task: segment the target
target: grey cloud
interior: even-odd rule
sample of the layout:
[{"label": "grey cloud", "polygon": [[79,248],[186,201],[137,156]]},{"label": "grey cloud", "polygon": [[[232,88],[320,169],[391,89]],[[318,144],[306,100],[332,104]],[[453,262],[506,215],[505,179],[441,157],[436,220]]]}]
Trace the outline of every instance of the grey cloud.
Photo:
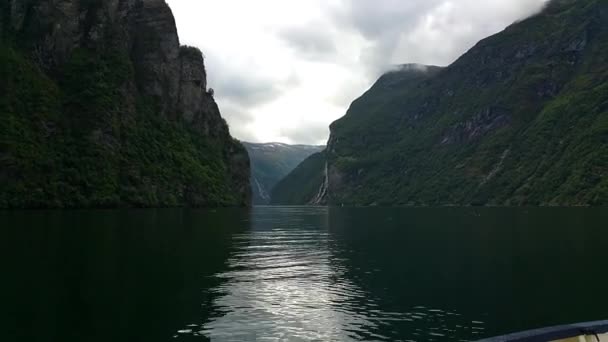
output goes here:
[{"label": "grey cloud", "polygon": [[326,144],[329,132],[329,128],[327,124],[322,123],[318,122],[305,122],[296,127],[290,128],[285,128],[281,129],[281,135],[286,137],[293,143],[312,145],[322,145]]},{"label": "grey cloud", "polygon": [[216,94],[218,98],[222,98],[243,107],[251,107],[261,105],[272,101],[276,99],[291,88],[297,86],[300,82],[298,75],[292,72],[283,80],[277,80],[261,75],[254,70],[243,68],[237,68],[227,63],[222,61],[221,57],[209,54],[206,59],[210,87],[214,88]]},{"label": "grey cloud", "polygon": [[271,80],[260,79],[249,77],[245,74],[234,77],[223,78],[214,85],[216,93],[218,97],[223,97],[231,101],[236,102],[244,106],[253,106],[263,104],[272,101],[281,95],[282,90],[277,87]]},{"label": "grey cloud", "polygon": [[[482,2],[478,0],[381,0],[345,0],[342,7],[334,8],[330,16],[333,27],[312,26],[283,32],[280,37],[295,47],[306,57],[324,57],[329,61],[336,52],[331,46],[333,39],[340,39],[341,35],[357,33],[367,41],[367,45],[360,50],[359,62],[357,71],[370,85],[383,73],[390,70],[395,64],[416,63],[432,65],[448,65],[478,41],[501,30],[512,23],[536,12],[541,8],[545,0],[486,0]],[[327,127],[311,125],[296,129],[284,130],[282,134],[297,142],[316,143],[326,137]],[[342,105],[347,108],[349,103],[361,94],[355,91],[361,86],[353,85],[337,91],[335,95],[328,97],[330,102]]]},{"label": "grey cloud", "polygon": [[223,116],[231,121],[240,123],[241,125],[245,125],[254,122],[254,117],[251,112],[237,104],[228,100],[222,98],[218,98],[217,101]]},{"label": "grey cloud", "polygon": [[394,58],[399,60],[445,65],[449,64],[471,47],[478,41],[503,29],[514,22],[534,13],[542,8],[545,0],[512,0],[508,1],[494,0],[481,2],[474,0],[461,0],[457,2],[444,2],[427,14],[425,25],[418,27],[413,31],[404,34],[395,53]]},{"label": "grey cloud", "polygon": [[366,89],[372,84],[366,80],[361,80],[361,82],[350,82],[339,85],[341,86],[332,94],[331,94],[326,98],[327,102],[331,103],[334,105],[347,109],[353,101],[357,98],[361,96]]},{"label": "grey cloud", "polygon": [[540,8],[546,0],[485,0],[481,2],[477,0],[412,0],[408,1],[394,0],[346,0],[347,5],[343,11],[334,13],[335,20],[358,33],[370,42],[370,47],[362,52],[361,59],[369,75],[377,76],[391,64],[414,63],[448,65],[480,39],[499,31],[521,17],[532,14]]},{"label": "grey cloud", "polygon": [[408,1],[394,0],[377,0],[373,1],[359,0],[346,0],[346,6],[343,13],[335,13],[336,21],[341,23],[346,27],[358,33],[372,44],[362,52],[361,59],[365,66],[372,74],[376,74],[382,69],[390,64],[399,42],[399,37],[404,33],[414,30],[421,22],[429,12],[441,4],[445,0],[412,0]]},{"label": "grey cloud", "polygon": [[343,24],[347,25],[363,34],[367,39],[376,41],[382,39],[386,36],[414,27],[420,19],[422,15],[437,6],[442,0],[413,0],[408,1],[396,0],[378,0],[374,1],[360,0],[346,0],[344,11],[340,13],[336,12],[334,14],[336,19]]},{"label": "grey cloud", "polygon": [[255,142],[258,140],[257,139],[253,132],[245,127],[241,125],[231,125],[230,128],[230,132],[233,137],[237,137],[239,141],[250,142]]},{"label": "grey cloud", "polygon": [[[345,111],[351,101],[357,97],[384,72],[389,70],[392,65],[410,63],[446,65],[452,62],[479,40],[500,30],[515,21],[533,13],[541,8],[546,0],[342,0],[341,5],[320,9],[326,12],[318,23],[288,28],[274,28],[274,37],[296,52],[293,57],[297,60],[310,60],[352,69],[352,84],[342,84],[341,88],[321,99],[302,99],[302,101],[323,101],[344,106]],[[234,65],[217,51],[206,51],[210,86],[214,88],[223,114],[231,124],[233,134],[242,139],[255,141],[254,132],[248,130],[254,120],[252,110],[279,98],[300,85],[298,76],[307,77],[298,70],[278,81],[261,74],[252,67]],[[326,141],[328,133],[328,124],[313,122],[294,128],[283,128],[280,134],[292,142],[315,144]],[[338,48],[342,38],[358,36],[366,43],[357,48],[359,53],[346,61]]]},{"label": "grey cloud", "polygon": [[218,96],[217,100],[222,116],[225,118],[229,125],[230,131],[233,136],[239,137],[239,139],[246,141],[254,141],[255,137],[254,132],[247,128],[249,124],[253,123],[254,117],[251,112],[232,102],[226,99],[220,98]]},{"label": "grey cloud", "polygon": [[321,24],[313,24],[306,27],[292,27],[279,32],[279,36],[286,44],[297,51],[300,55],[310,59],[318,59],[325,60],[335,55],[337,51],[329,28]]}]

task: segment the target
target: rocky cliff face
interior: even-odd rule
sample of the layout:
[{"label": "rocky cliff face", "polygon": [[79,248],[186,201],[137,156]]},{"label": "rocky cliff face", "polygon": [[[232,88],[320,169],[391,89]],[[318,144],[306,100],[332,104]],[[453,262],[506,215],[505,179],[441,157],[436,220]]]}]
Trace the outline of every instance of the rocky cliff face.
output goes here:
[{"label": "rocky cliff face", "polygon": [[[27,80],[8,73],[9,86],[16,92],[22,87],[41,88],[36,101],[43,99],[52,102],[41,115],[36,115],[31,109],[23,108],[20,97],[31,94],[5,93],[5,123],[14,121],[30,130],[37,143],[54,144],[64,155],[44,156],[60,168],[73,164],[79,184],[65,176],[65,169],[59,169],[53,182],[72,188],[74,198],[67,199],[39,181],[25,180],[19,189],[8,186],[3,192],[2,206],[84,206],[129,204],[146,206],[167,205],[244,205],[249,203],[248,169],[250,164],[245,149],[230,136],[228,127],[207,87],[203,54],[196,48],[180,46],[174,18],[165,0],[10,0],[2,8],[2,34],[3,62],[15,71],[20,68],[29,70]],[[4,177],[19,173],[20,153],[26,142],[15,138],[8,132],[4,135],[3,154],[11,163]],[[87,169],[97,163],[106,163],[105,181],[97,186],[86,180],[95,174],[95,170],[81,170],[81,161],[75,162],[70,154],[74,150],[89,156]],[[20,198],[24,187],[35,187],[41,198],[12,201],[11,197]],[[49,128],[47,134],[40,131],[40,125]],[[154,163],[158,169],[145,169]],[[28,117],[23,123],[18,115]]]},{"label": "rocky cliff face", "polygon": [[[188,48],[181,48],[173,15],[169,7],[164,0],[54,0],[9,0],[11,11],[9,15],[10,21],[10,28],[19,44],[25,47],[39,65],[49,72],[60,72],[61,68],[68,62],[74,50],[80,48],[86,48],[96,51],[112,49],[128,53],[135,72],[135,83],[141,95],[152,97],[159,104],[161,113],[169,117],[178,113],[178,104],[182,82],[186,85],[185,101],[191,100],[192,96],[199,97],[192,102],[201,102],[202,94],[193,94],[187,86],[190,81],[206,86],[206,76],[203,58],[200,52],[183,53]],[[183,102],[179,104],[196,106],[200,107],[200,103],[187,103]],[[207,88],[199,86],[204,92]]]},{"label": "rocky cliff face", "polygon": [[[326,159],[328,167],[324,182],[319,179],[324,163],[316,162],[309,175],[319,189],[329,185],[323,202],[331,204],[366,205],[608,205],[608,105],[608,2],[604,0],[552,0],[542,13],[514,24],[501,33],[483,40],[451,65],[443,69],[413,67],[383,76],[368,92],[354,102],[344,117],[332,124]],[[289,175],[282,186],[294,193],[303,175]],[[304,189],[301,193],[314,193]]]}]

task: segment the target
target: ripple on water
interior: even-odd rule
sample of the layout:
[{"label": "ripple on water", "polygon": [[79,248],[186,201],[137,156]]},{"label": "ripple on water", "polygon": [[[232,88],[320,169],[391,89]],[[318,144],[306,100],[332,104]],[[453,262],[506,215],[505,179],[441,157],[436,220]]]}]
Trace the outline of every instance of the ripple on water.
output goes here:
[{"label": "ripple on water", "polygon": [[[215,316],[198,326],[189,325],[176,333],[175,338],[201,336],[217,341],[279,340],[300,341],[330,341],[374,340],[385,341],[402,340],[435,341],[440,340],[460,330],[472,330],[474,334],[483,332],[483,322],[465,322],[458,313],[422,306],[413,307],[409,312],[388,312],[381,309],[375,298],[361,289],[353,280],[356,276],[346,277],[348,270],[339,256],[339,245],[327,231],[310,229],[293,222],[295,229],[252,230],[247,233],[233,236],[235,249],[228,261],[228,270],[213,276],[221,282],[212,291],[218,295],[214,302]],[[395,336],[395,331],[390,329],[396,324],[410,326],[411,336]],[[263,217],[256,222],[270,225],[284,222],[281,218]],[[381,272],[378,268],[369,273]]]}]

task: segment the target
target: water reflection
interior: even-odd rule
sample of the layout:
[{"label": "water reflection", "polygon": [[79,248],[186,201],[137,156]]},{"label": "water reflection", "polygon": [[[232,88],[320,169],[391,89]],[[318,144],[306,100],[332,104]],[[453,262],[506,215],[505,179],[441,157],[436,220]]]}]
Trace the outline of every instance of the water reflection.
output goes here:
[{"label": "water reflection", "polygon": [[206,210],[125,210],[121,211],[65,211],[0,212],[0,268],[3,272],[0,288],[0,341],[15,342],[43,342],[170,341],[177,327],[190,319],[207,319],[200,309],[202,303],[214,301],[201,293],[201,289],[218,285],[207,276],[221,271],[230,250],[230,235],[239,232],[249,213],[239,210],[225,210],[220,213]]},{"label": "water reflection", "polygon": [[54,342],[59,341],[271,341],[470,341],[483,337],[551,325],[608,318],[608,298],[605,294],[608,241],[606,209],[504,209],[442,208],[438,209],[374,208],[257,208],[251,209],[82,211],[64,212],[0,212],[0,269],[4,271],[0,287],[0,341]]},{"label": "water reflection", "polygon": [[[360,268],[355,264],[358,247],[339,237],[340,226],[346,222],[335,209],[321,208],[261,208],[251,211],[250,230],[232,236],[233,251],[227,262],[226,270],[212,276],[220,285],[207,290],[216,298],[212,304],[214,315],[201,325],[189,324],[176,332],[175,338],[187,339],[205,337],[215,341],[285,340],[294,341],[407,340],[408,335],[412,340],[436,341],[464,335],[474,336],[483,332],[485,323],[467,319],[454,310],[412,305],[408,310],[388,311],[382,300],[365,288],[364,278],[383,271],[379,268]],[[338,215],[338,223],[332,228],[330,214]]]},{"label": "water reflection", "polygon": [[220,314],[201,326],[199,330],[183,329],[180,334],[194,334],[206,336],[215,341],[238,341],[271,338],[296,340],[345,340],[358,337],[375,323],[350,303],[372,300],[359,288],[344,276],[345,268],[343,261],[336,257],[335,244],[328,230],[328,208],[305,209],[291,208],[276,209],[258,208],[253,210],[249,232],[233,235],[234,252],[228,260],[228,269],[213,276],[223,281],[222,285],[210,290],[219,295],[213,304]]},{"label": "water reflection", "polygon": [[213,300],[204,310],[212,313],[199,323],[182,326],[175,334],[175,338],[220,341],[284,340],[289,341],[470,341],[491,335],[556,324],[605,318],[601,304],[593,311],[585,304],[604,291],[599,283],[579,283],[579,277],[608,265],[601,255],[607,241],[603,223],[607,212],[601,211],[506,209],[419,209],[269,208],[253,208],[250,214],[249,229],[232,235],[231,242],[232,249],[224,269],[209,277],[218,285],[203,290]]}]

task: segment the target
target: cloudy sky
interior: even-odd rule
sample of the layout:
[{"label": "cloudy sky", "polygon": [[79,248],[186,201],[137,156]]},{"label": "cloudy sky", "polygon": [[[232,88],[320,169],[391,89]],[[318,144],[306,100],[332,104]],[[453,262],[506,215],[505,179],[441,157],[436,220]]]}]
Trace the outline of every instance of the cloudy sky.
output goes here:
[{"label": "cloudy sky", "polygon": [[415,63],[446,66],[483,38],[501,30],[510,24],[539,11],[546,0],[256,0],[168,0],[176,18],[181,43],[199,47],[205,54],[210,87],[214,88],[222,113],[229,123],[233,136],[244,141],[325,144],[329,134],[328,127],[331,122],[343,116],[350,103],[368,89],[379,76],[394,64]]}]

